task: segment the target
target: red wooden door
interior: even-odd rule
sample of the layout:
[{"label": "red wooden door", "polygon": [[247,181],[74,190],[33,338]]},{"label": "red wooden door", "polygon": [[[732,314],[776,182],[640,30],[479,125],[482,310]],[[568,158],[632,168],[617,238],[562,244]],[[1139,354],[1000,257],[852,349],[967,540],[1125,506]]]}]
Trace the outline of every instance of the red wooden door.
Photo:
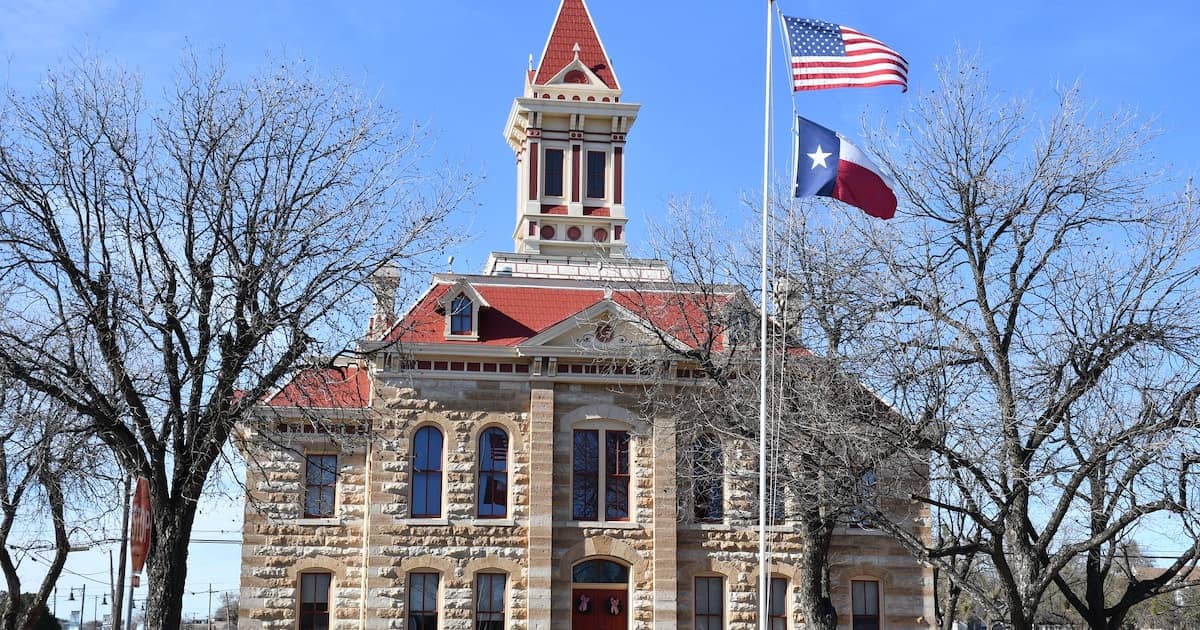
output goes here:
[{"label": "red wooden door", "polygon": [[572,598],[572,630],[627,630],[628,618],[628,597],[627,590],[574,588]]}]

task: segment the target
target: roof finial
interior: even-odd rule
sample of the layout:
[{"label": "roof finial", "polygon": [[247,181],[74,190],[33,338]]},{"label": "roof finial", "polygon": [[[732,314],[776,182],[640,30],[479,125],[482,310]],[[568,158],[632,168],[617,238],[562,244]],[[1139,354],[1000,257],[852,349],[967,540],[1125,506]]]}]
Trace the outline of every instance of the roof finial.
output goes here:
[{"label": "roof finial", "polygon": [[528,57],[528,71],[532,72],[534,68],[533,64],[534,62],[534,58],[532,53],[530,53]]},{"label": "roof finial", "polygon": [[576,42],[573,47],[572,50],[574,54],[574,59],[578,61],[581,49],[581,48],[578,42]]}]

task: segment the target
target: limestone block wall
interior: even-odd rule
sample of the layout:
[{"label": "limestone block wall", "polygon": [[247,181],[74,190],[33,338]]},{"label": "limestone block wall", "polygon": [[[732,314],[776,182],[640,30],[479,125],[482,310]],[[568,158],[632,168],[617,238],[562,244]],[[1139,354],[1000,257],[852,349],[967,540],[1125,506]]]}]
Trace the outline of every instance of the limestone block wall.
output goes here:
[{"label": "limestone block wall", "polygon": [[[249,490],[244,538],[241,617],[244,628],[296,628],[298,576],[307,570],[333,573],[333,628],[405,629],[409,572],[437,572],[440,583],[440,627],[446,630],[468,630],[473,627],[475,579],[482,572],[507,574],[506,625],[516,630],[569,629],[572,566],[587,557],[614,558],[630,566],[630,629],[692,628],[695,576],[718,575],[724,577],[727,627],[735,630],[755,628],[757,616],[756,452],[744,445],[728,449],[725,519],[720,523],[693,523],[686,484],[677,493],[676,440],[673,424],[642,420],[637,395],[607,385],[560,382],[550,377],[509,380],[384,375],[378,382],[369,435],[358,441],[315,436],[252,439],[247,479]],[[879,579],[884,626],[889,630],[930,628],[932,620],[932,576],[889,538],[871,530],[848,530],[834,539],[834,601],[845,625],[850,625],[850,580]],[[627,522],[576,522],[572,520],[572,431],[576,428],[619,428],[631,431],[631,519]],[[495,425],[509,432],[509,513],[505,519],[480,519],[475,512],[478,438],[482,430]],[[436,518],[411,518],[411,437],[423,426],[437,426],[443,434],[443,514]],[[303,453],[338,451],[337,519],[316,522],[302,519]],[[800,538],[793,524],[771,528],[772,574],[788,577],[793,627],[801,627],[796,590]],[[920,513],[912,513],[914,527],[927,536]]]},{"label": "limestone block wall", "polygon": [[[553,548],[553,591],[559,595],[553,599],[553,628],[569,629],[571,620],[570,599],[572,584],[571,567],[586,557],[601,556],[619,559],[630,566],[630,601],[631,629],[648,630],[654,622],[654,562],[658,554],[671,552],[655,546],[655,526],[674,528],[674,522],[655,523],[655,452],[652,426],[639,418],[639,401],[632,393],[623,393],[603,384],[562,383],[554,386],[555,416],[553,461],[555,481],[553,496],[554,531]],[[573,431],[577,428],[601,428],[628,429],[631,434],[631,459],[630,520],[604,523],[579,523],[572,520]]]},{"label": "limestone block wall", "polygon": [[[368,557],[366,617],[364,629],[405,628],[407,611],[407,575],[414,571],[439,573],[441,627],[447,630],[473,628],[475,577],[484,572],[507,574],[507,626],[516,630],[525,629],[528,574],[526,556],[529,500],[528,385],[509,382],[429,379],[395,383],[405,386],[385,389],[378,431],[380,447],[371,471],[371,524]],[[444,480],[443,515],[438,518],[412,518],[409,505],[411,496],[411,448],[413,434],[423,426],[437,426],[443,434]],[[478,519],[476,512],[477,451],[480,432],[491,426],[501,427],[509,434],[509,515],[503,519]]]},{"label": "limestone block wall", "polygon": [[[296,628],[299,609],[296,586],[303,572],[329,572],[333,574],[331,612],[334,628],[357,628],[360,607],[361,543],[365,496],[365,450],[358,445],[340,444],[327,436],[305,435],[301,436],[276,436],[274,443],[252,438],[247,453],[247,498],[244,516],[240,613],[243,627],[270,629]],[[338,493],[334,519],[303,519],[304,457],[306,453],[327,453],[338,452]]]}]

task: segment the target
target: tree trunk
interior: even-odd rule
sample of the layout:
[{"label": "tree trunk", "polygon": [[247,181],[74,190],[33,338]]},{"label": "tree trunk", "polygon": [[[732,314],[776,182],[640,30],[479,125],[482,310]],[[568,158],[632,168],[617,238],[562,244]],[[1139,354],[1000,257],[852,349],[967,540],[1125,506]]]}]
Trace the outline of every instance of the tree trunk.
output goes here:
[{"label": "tree trunk", "polygon": [[801,544],[799,591],[802,614],[806,630],[837,630],[837,612],[832,600],[829,575],[829,552],[832,536],[832,522],[820,515],[814,515],[806,519],[806,531]]},{"label": "tree trunk", "polygon": [[167,504],[170,509],[164,511],[161,506],[155,506],[156,510],[152,516],[154,528],[148,571],[149,588],[147,606],[147,611],[153,611],[154,615],[147,615],[146,630],[177,630],[182,616],[182,600],[185,593],[189,539],[195,516],[196,502],[180,496]]}]

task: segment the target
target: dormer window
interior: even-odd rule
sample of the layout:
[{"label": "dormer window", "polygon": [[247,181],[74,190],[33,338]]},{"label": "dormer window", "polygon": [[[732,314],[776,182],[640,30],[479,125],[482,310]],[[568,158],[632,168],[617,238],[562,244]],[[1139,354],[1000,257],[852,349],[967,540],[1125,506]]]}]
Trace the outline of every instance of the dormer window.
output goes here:
[{"label": "dormer window", "polygon": [[437,302],[437,312],[443,315],[445,320],[445,338],[452,340],[468,340],[473,341],[479,339],[480,309],[489,306],[486,301],[466,279],[458,279]]},{"label": "dormer window", "polygon": [[473,305],[471,300],[466,295],[460,294],[452,300],[450,319],[451,317],[450,330],[450,335],[470,335],[474,333],[473,320]]}]

